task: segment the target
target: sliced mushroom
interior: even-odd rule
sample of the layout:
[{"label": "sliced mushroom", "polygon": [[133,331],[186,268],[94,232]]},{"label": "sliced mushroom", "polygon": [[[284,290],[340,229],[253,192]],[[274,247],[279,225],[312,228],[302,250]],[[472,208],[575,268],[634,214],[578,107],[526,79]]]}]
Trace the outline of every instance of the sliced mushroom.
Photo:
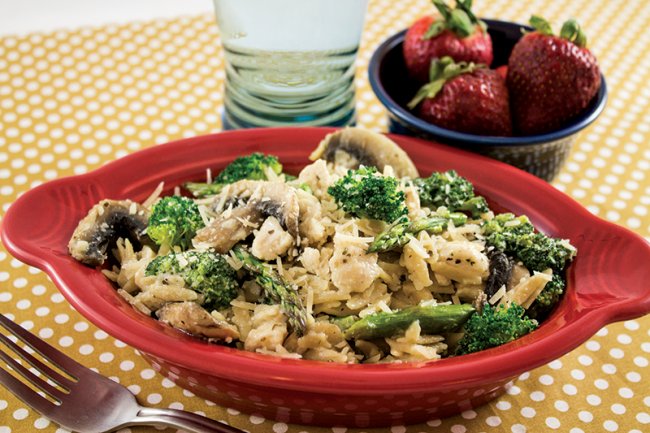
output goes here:
[{"label": "sliced mushroom", "polygon": [[385,166],[389,165],[393,168],[396,177],[418,178],[419,174],[412,160],[395,142],[383,135],[366,129],[350,127],[337,131],[326,136],[310,156],[310,160],[323,159],[351,169],[357,169],[360,165],[377,167],[378,171],[383,171]]},{"label": "sliced mushroom", "polygon": [[224,341],[228,343],[239,338],[239,333],[235,327],[224,320],[218,320],[202,307],[198,304],[194,302],[175,302],[166,304],[156,311],[156,315],[160,321],[166,323],[175,328],[197,337]]},{"label": "sliced mushroom", "polygon": [[299,235],[299,205],[297,196],[294,188],[284,183],[278,182],[244,180],[232,184],[219,195],[215,197],[215,210],[220,211],[219,207],[224,203],[235,204],[234,209],[224,211],[206,227],[198,231],[193,241],[195,246],[214,248],[218,253],[227,253],[235,244],[249,236],[269,216],[275,217],[283,228],[284,227],[295,240]]},{"label": "sliced mushroom", "polygon": [[510,277],[506,285],[506,289],[509,291],[519,284],[523,279],[530,277],[530,273],[528,269],[520,263],[515,263],[512,269]]},{"label": "sliced mushroom", "polygon": [[193,239],[193,245],[198,248],[209,247],[222,254],[227,253],[234,245],[248,237],[263,221],[263,217],[260,211],[251,204],[235,208],[220,215],[216,218],[207,226],[199,230]]},{"label": "sliced mushroom", "polygon": [[85,217],[80,221],[69,242],[68,247],[70,254],[76,259],[86,264],[94,266],[102,265],[107,258],[107,251],[120,237],[129,239],[140,246],[151,242],[145,233],[148,223],[149,214],[146,208],[137,203],[130,200],[111,200],[107,199],[101,201],[93,207]]},{"label": "sliced mushroom", "polygon": [[501,287],[507,285],[511,277],[514,264],[512,259],[508,258],[503,252],[497,251],[493,251],[488,254],[489,260],[489,265],[490,273],[485,286],[485,293],[488,298],[492,297]]}]

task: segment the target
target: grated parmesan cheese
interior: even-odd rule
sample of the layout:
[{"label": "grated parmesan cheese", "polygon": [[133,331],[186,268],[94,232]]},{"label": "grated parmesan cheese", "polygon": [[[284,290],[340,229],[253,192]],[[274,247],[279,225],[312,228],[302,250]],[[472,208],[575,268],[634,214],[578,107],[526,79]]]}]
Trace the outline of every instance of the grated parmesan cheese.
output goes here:
[{"label": "grated parmesan cheese", "polygon": [[389,306],[388,306],[384,300],[380,300],[377,304],[377,305],[381,311],[388,313],[392,313],[393,312]]},{"label": "grated parmesan cheese", "polygon": [[142,204],[144,207],[148,208],[152,206],[157,199],[158,199],[164,188],[164,182],[160,182],[158,185],[151,194]]},{"label": "grated parmesan cheese", "polygon": [[276,263],[278,275],[282,278],[285,278],[285,271],[283,266],[282,259],[279,255],[276,259]]},{"label": "grated parmesan cheese", "polygon": [[517,226],[521,224],[521,221],[518,219],[513,219],[504,223],[504,227],[513,227]]},{"label": "grated parmesan cheese", "polygon": [[235,299],[230,302],[232,306],[243,309],[253,311],[255,310],[256,304]]},{"label": "grated parmesan cheese", "polygon": [[210,225],[210,220],[207,214],[207,210],[205,206],[201,205],[198,206],[199,214],[203,222],[206,227]]},{"label": "grated parmesan cheese", "polygon": [[423,246],[421,242],[417,239],[409,235],[410,239],[410,240],[407,245],[411,248],[412,251],[422,258],[425,259],[429,258],[430,256],[426,249]]},{"label": "grated parmesan cheese", "polygon": [[364,244],[364,245],[369,243],[373,241],[375,237],[363,237],[351,235],[349,235],[341,233],[337,233],[335,236],[336,240],[334,241],[342,241],[351,243]]},{"label": "grated parmesan cheese", "polygon": [[497,291],[488,301],[490,305],[495,305],[506,293],[506,286],[502,285]]}]

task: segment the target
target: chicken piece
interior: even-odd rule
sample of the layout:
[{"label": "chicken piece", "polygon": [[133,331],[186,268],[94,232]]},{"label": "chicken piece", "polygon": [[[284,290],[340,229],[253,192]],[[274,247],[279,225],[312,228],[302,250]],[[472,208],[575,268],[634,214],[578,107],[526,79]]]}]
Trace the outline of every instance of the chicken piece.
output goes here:
[{"label": "chicken piece", "polygon": [[336,235],[334,239],[335,245],[334,253],[329,262],[332,283],[339,289],[349,292],[361,292],[367,289],[380,274],[382,271],[377,262],[378,258],[377,254],[367,254],[365,249],[353,244],[341,245],[341,242],[337,242]]},{"label": "chicken piece", "polygon": [[276,217],[270,216],[264,222],[260,228],[255,234],[251,249],[251,253],[260,260],[269,261],[274,260],[278,257],[284,255],[294,243],[294,238],[282,228]]},{"label": "chicken piece", "polygon": [[308,192],[301,190],[296,190],[299,207],[299,231],[303,244],[312,245],[319,245],[326,240],[326,233],[325,228],[322,222],[323,218],[321,205],[318,199]]},{"label": "chicken piece", "polygon": [[282,345],[288,334],[287,321],[286,317],[282,312],[279,305],[267,305],[261,304],[256,306],[252,318],[252,327],[247,336],[245,343],[245,350],[257,352],[283,352],[283,347]]},{"label": "chicken piece", "polygon": [[320,159],[302,169],[298,177],[300,183],[308,185],[312,192],[316,197],[321,199],[328,194],[327,191],[329,187],[334,181],[333,177],[330,173],[327,167],[327,164],[324,160]]}]

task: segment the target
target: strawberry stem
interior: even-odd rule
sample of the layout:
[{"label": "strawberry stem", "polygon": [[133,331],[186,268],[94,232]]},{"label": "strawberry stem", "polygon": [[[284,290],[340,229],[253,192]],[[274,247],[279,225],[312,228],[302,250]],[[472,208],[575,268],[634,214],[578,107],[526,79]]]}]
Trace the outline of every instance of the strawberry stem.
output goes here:
[{"label": "strawberry stem", "polygon": [[474,31],[474,27],[469,17],[466,12],[461,9],[453,9],[449,21],[449,26],[456,34],[462,38],[470,36]]},{"label": "strawberry stem", "polygon": [[[580,47],[586,47],[587,39],[579,24],[575,19],[571,18],[564,23],[560,32],[560,37],[571,42]],[[550,36],[554,36],[552,28],[549,22],[545,19],[536,15],[532,15],[529,21],[530,25],[539,33]]]},{"label": "strawberry stem", "polygon": [[456,0],[457,8],[459,8],[465,12],[469,18],[471,22],[475,25],[479,25],[484,34],[487,30],[487,26],[484,21],[478,19],[472,10],[472,0]]},{"label": "strawberry stem", "polygon": [[439,59],[433,59],[430,66],[429,77],[430,82],[421,87],[411,101],[407,104],[408,108],[412,110],[421,102],[425,99],[434,98],[442,89],[447,82],[456,77],[463,74],[472,72],[478,69],[487,67],[482,64],[476,64],[472,62],[461,62],[455,63],[451,56],[446,56]]},{"label": "strawberry stem", "polygon": [[572,42],[580,47],[585,47],[587,43],[587,39],[579,24],[575,19],[571,18],[564,23],[560,32],[560,37],[561,37]]},{"label": "strawberry stem", "polygon": [[478,19],[471,10],[472,0],[456,0],[456,6],[453,10],[444,0],[432,0],[433,4],[441,15],[442,19],[434,21],[422,37],[424,39],[430,39],[437,36],[445,30],[449,29],[462,39],[471,35],[475,32],[477,24],[484,33],[487,27],[484,22]]},{"label": "strawberry stem", "polygon": [[536,15],[532,15],[529,21],[530,25],[537,31],[545,35],[549,35],[549,36],[553,35],[553,31],[551,26],[549,22],[544,18]]}]

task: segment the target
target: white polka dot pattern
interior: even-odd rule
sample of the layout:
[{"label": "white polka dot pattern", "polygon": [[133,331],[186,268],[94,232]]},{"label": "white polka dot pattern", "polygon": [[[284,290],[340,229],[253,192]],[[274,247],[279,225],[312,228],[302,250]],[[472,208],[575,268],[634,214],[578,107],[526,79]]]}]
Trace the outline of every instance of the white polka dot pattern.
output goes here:
[{"label": "white polka dot pattern", "polygon": [[[224,73],[218,32],[211,14],[175,19],[0,38],[0,216],[25,190],[59,177],[84,173],[116,158],[157,143],[219,130]],[[598,121],[579,136],[568,162],[554,185],[584,204],[591,212],[650,238],[650,87],[650,57],[646,47],[650,45],[650,7],[645,0],[633,0],[615,7],[604,0],[535,0],[523,2],[477,0],[475,7],[480,16],[523,22],[533,13],[541,13],[557,24],[574,15],[583,25],[591,48],[598,58],[609,87],[609,105]],[[468,410],[445,420],[433,419],[419,426],[395,426],[381,430],[393,433],[507,431],[514,433],[556,431],[579,433],[598,431],[637,433],[650,430],[650,396],[647,385],[650,354],[650,316],[605,327],[577,350],[538,369],[522,374],[502,397],[485,406]],[[101,373],[127,386],[146,405],[189,410],[219,419],[251,432],[298,433],[352,433],[360,430],[337,427],[323,428],[289,425],[206,402],[157,374],[134,350],[91,325],[67,304],[43,272],[16,261],[0,248],[0,310],[49,342]],[[360,125],[377,130],[387,129],[386,112],[371,91],[365,72],[373,51],[381,41],[433,10],[428,0],[371,0],[357,64],[357,105]],[[29,431],[66,432],[30,410],[2,389],[0,393],[0,433]],[[142,427],[139,431],[160,431]]]}]

